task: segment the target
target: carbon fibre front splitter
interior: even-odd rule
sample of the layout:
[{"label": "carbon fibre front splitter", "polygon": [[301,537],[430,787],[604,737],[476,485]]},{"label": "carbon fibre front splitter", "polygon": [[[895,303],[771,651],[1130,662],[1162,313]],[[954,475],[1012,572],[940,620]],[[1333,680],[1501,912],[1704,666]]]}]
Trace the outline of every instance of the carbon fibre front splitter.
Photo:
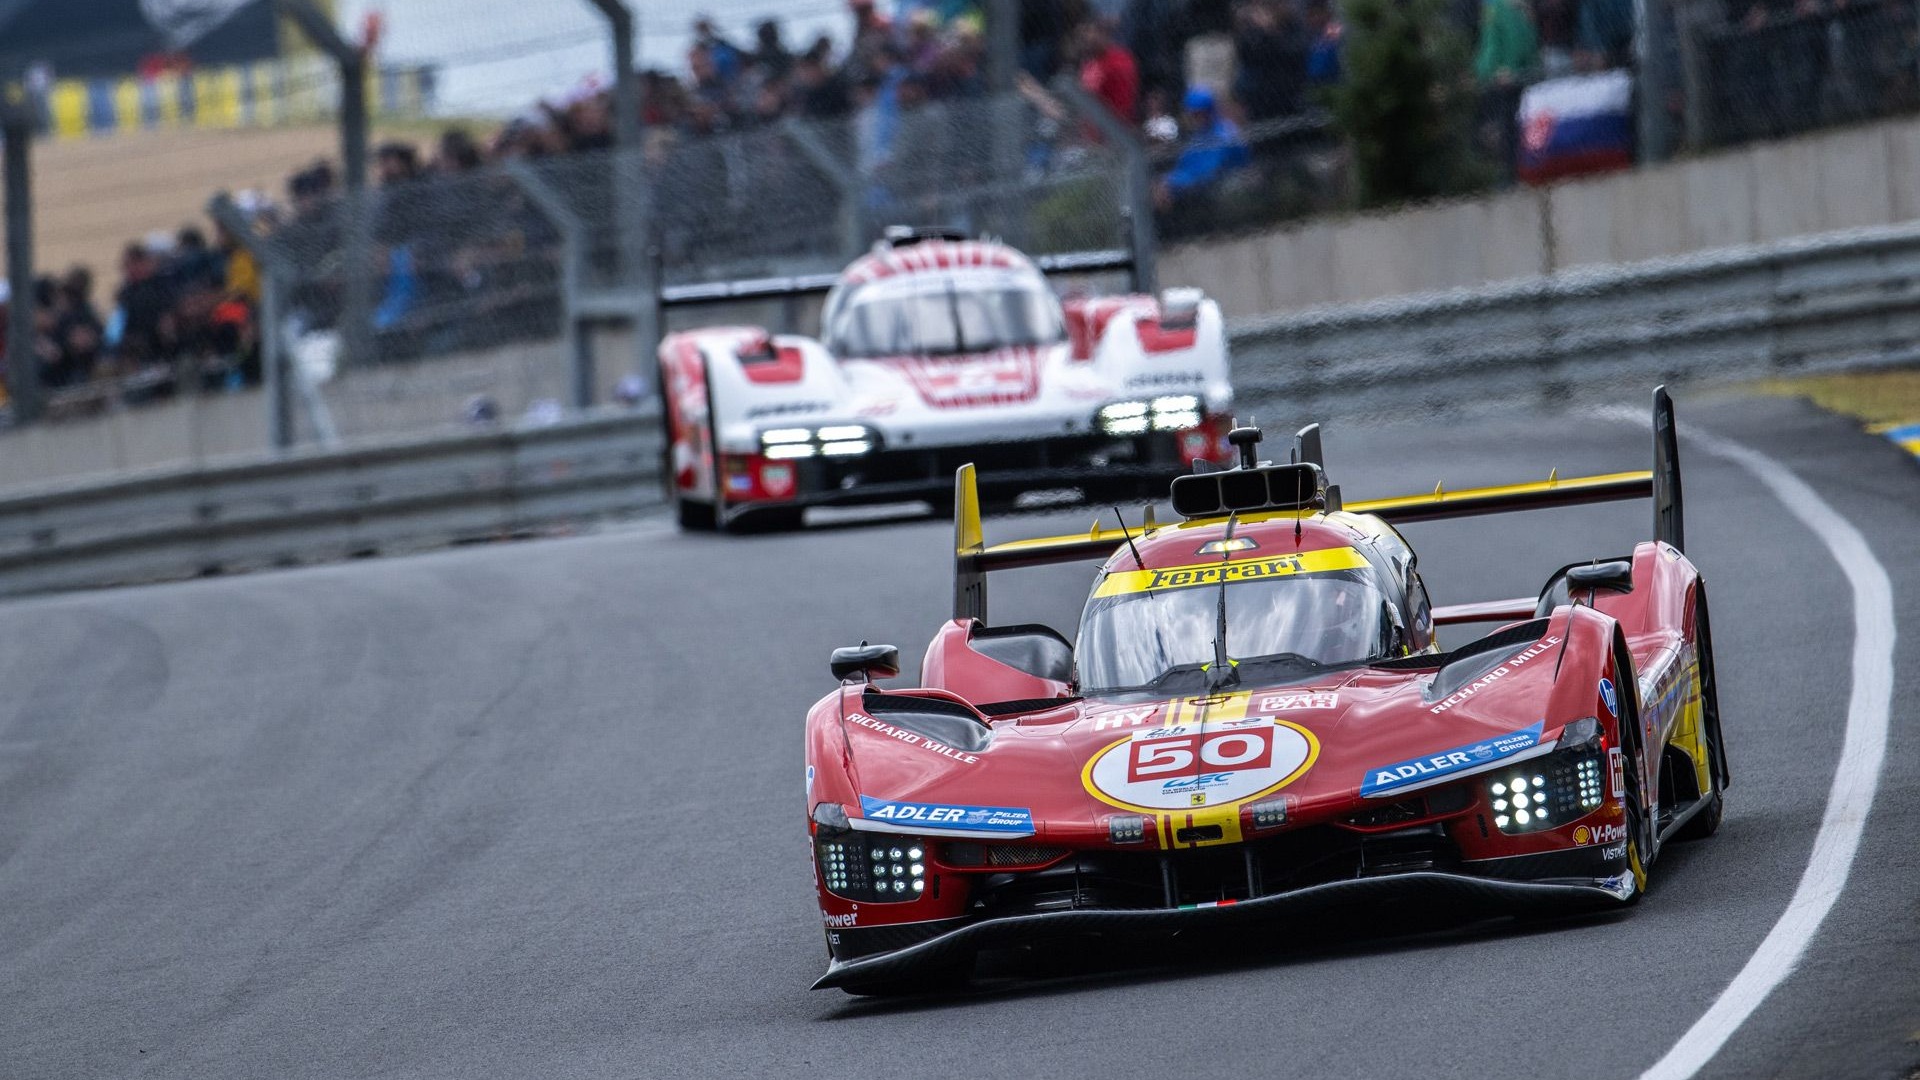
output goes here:
[{"label": "carbon fibre front splitter", "polygon": [[1087,909],[1001,917],[970,923],[909,947],[846,961],[834,961],[813,986],[814,990],[910,978],[916,971],[950,958],[958,951],[1017,945],[1044,939],[1094,933],[1124,933],[1226,926],[1321,913],[1350,903],[1415,896],[1432,899],[1455,899],[1485,906],[1494,913],[1520,913],[1614,904],[1631,899],[1635,890],[1632,875],[1589,882],[1548,883],[1501,880],[1443,872],[1413,872],[1328,883],[1265,897],[1208,907],[1145,910]]}]

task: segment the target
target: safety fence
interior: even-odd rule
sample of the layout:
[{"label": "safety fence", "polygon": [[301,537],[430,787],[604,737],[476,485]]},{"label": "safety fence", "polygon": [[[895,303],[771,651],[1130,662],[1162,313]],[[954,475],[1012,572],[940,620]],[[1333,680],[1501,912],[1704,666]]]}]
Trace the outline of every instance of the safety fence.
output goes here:
[{"label": "safety fence", "polygon": [[[473,416],[548,414],[612,400],[644,399],[661,317],[657,298],[723,281],[801,276],[824,282],[873,243],[888,225],[904,222],[1001,237],[1037,257],[1136,246],[1134,206],[1146,197],[1142,154],[1123,131],[1088,120],[1070,87],[1059,96],[1041,93],[932,102],[900,114],[883,134],[854,117],[809,121],[791,118],[728,134],[658,138],[638,153],[612,150],[517,159],[460,172],[391,181],[365,193],[308,200],[276,215],[218,203],[214,215],[256,252],[273,315],[261,314],[261,347],[286,352],[286,371],[309,387],[299,435],[373,437],[429,430]],[[766,320],[780,330],[806,329],[792,312]],[[281,367],[277,357],[254,368],[265,376]]]},{"label": "safety fence", "polygon": [[[1655,382],[1693,383],[1911,360],[1920,354],[1920,225],[1833,235],[1642,266],[1565,274],[1511,286],[1239,323],[1232,330],[1238,407],[1286,423],[1354,414],[1431,414],[1481,402],[1566,404],[1638,393]],[[521,534],[563,522],[646,512],[660,505],[662,445],[654,416],[629,412],[553,424],[413,439],[62,486],[0,499],[0,595],[165,578]]]}]

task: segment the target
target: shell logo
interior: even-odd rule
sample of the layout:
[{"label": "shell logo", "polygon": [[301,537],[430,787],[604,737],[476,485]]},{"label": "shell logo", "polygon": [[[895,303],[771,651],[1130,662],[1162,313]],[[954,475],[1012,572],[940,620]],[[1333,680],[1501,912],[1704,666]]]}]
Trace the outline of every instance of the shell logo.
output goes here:
[{"label": "shell logo", "polygon": [[1578,846],[1585,846],[1590,842],[1591,838],[1590,829],[1583,825],[1576,828],[1573,833],[1573,841]]}]

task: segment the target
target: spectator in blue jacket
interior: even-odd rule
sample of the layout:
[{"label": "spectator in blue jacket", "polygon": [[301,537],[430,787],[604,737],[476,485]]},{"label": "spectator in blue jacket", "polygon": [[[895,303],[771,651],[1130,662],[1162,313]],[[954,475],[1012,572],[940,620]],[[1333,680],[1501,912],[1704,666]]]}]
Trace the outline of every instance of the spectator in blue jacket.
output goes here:
[{"label": "spectator in blue jacket", "polygon": [[1161,181],[1156,192],[1156,204],[1164,211],[1178,203],[1205,196],[1227,175],[1249,164],[1250,156],[1237,125],[1222,115],[1214,93],[1207,88],[1195,86],[1187,91],[1182,122],[1185,134],[1182,148],[1173,168]]}]

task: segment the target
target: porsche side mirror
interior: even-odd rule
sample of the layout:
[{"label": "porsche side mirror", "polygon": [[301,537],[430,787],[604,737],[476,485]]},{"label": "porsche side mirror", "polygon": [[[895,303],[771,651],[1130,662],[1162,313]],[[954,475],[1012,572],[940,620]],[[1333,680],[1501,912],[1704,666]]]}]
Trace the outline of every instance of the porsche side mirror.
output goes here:
[{"label": "porsche side mirror", "polygon": [[890,645],[864,645],[837,648],[831,653],[830,666],[832,673],[837,680],[844,682],[861,675],[869,681],[879,678],[890,678],[899,675],[899,655],[897,647]]}]

